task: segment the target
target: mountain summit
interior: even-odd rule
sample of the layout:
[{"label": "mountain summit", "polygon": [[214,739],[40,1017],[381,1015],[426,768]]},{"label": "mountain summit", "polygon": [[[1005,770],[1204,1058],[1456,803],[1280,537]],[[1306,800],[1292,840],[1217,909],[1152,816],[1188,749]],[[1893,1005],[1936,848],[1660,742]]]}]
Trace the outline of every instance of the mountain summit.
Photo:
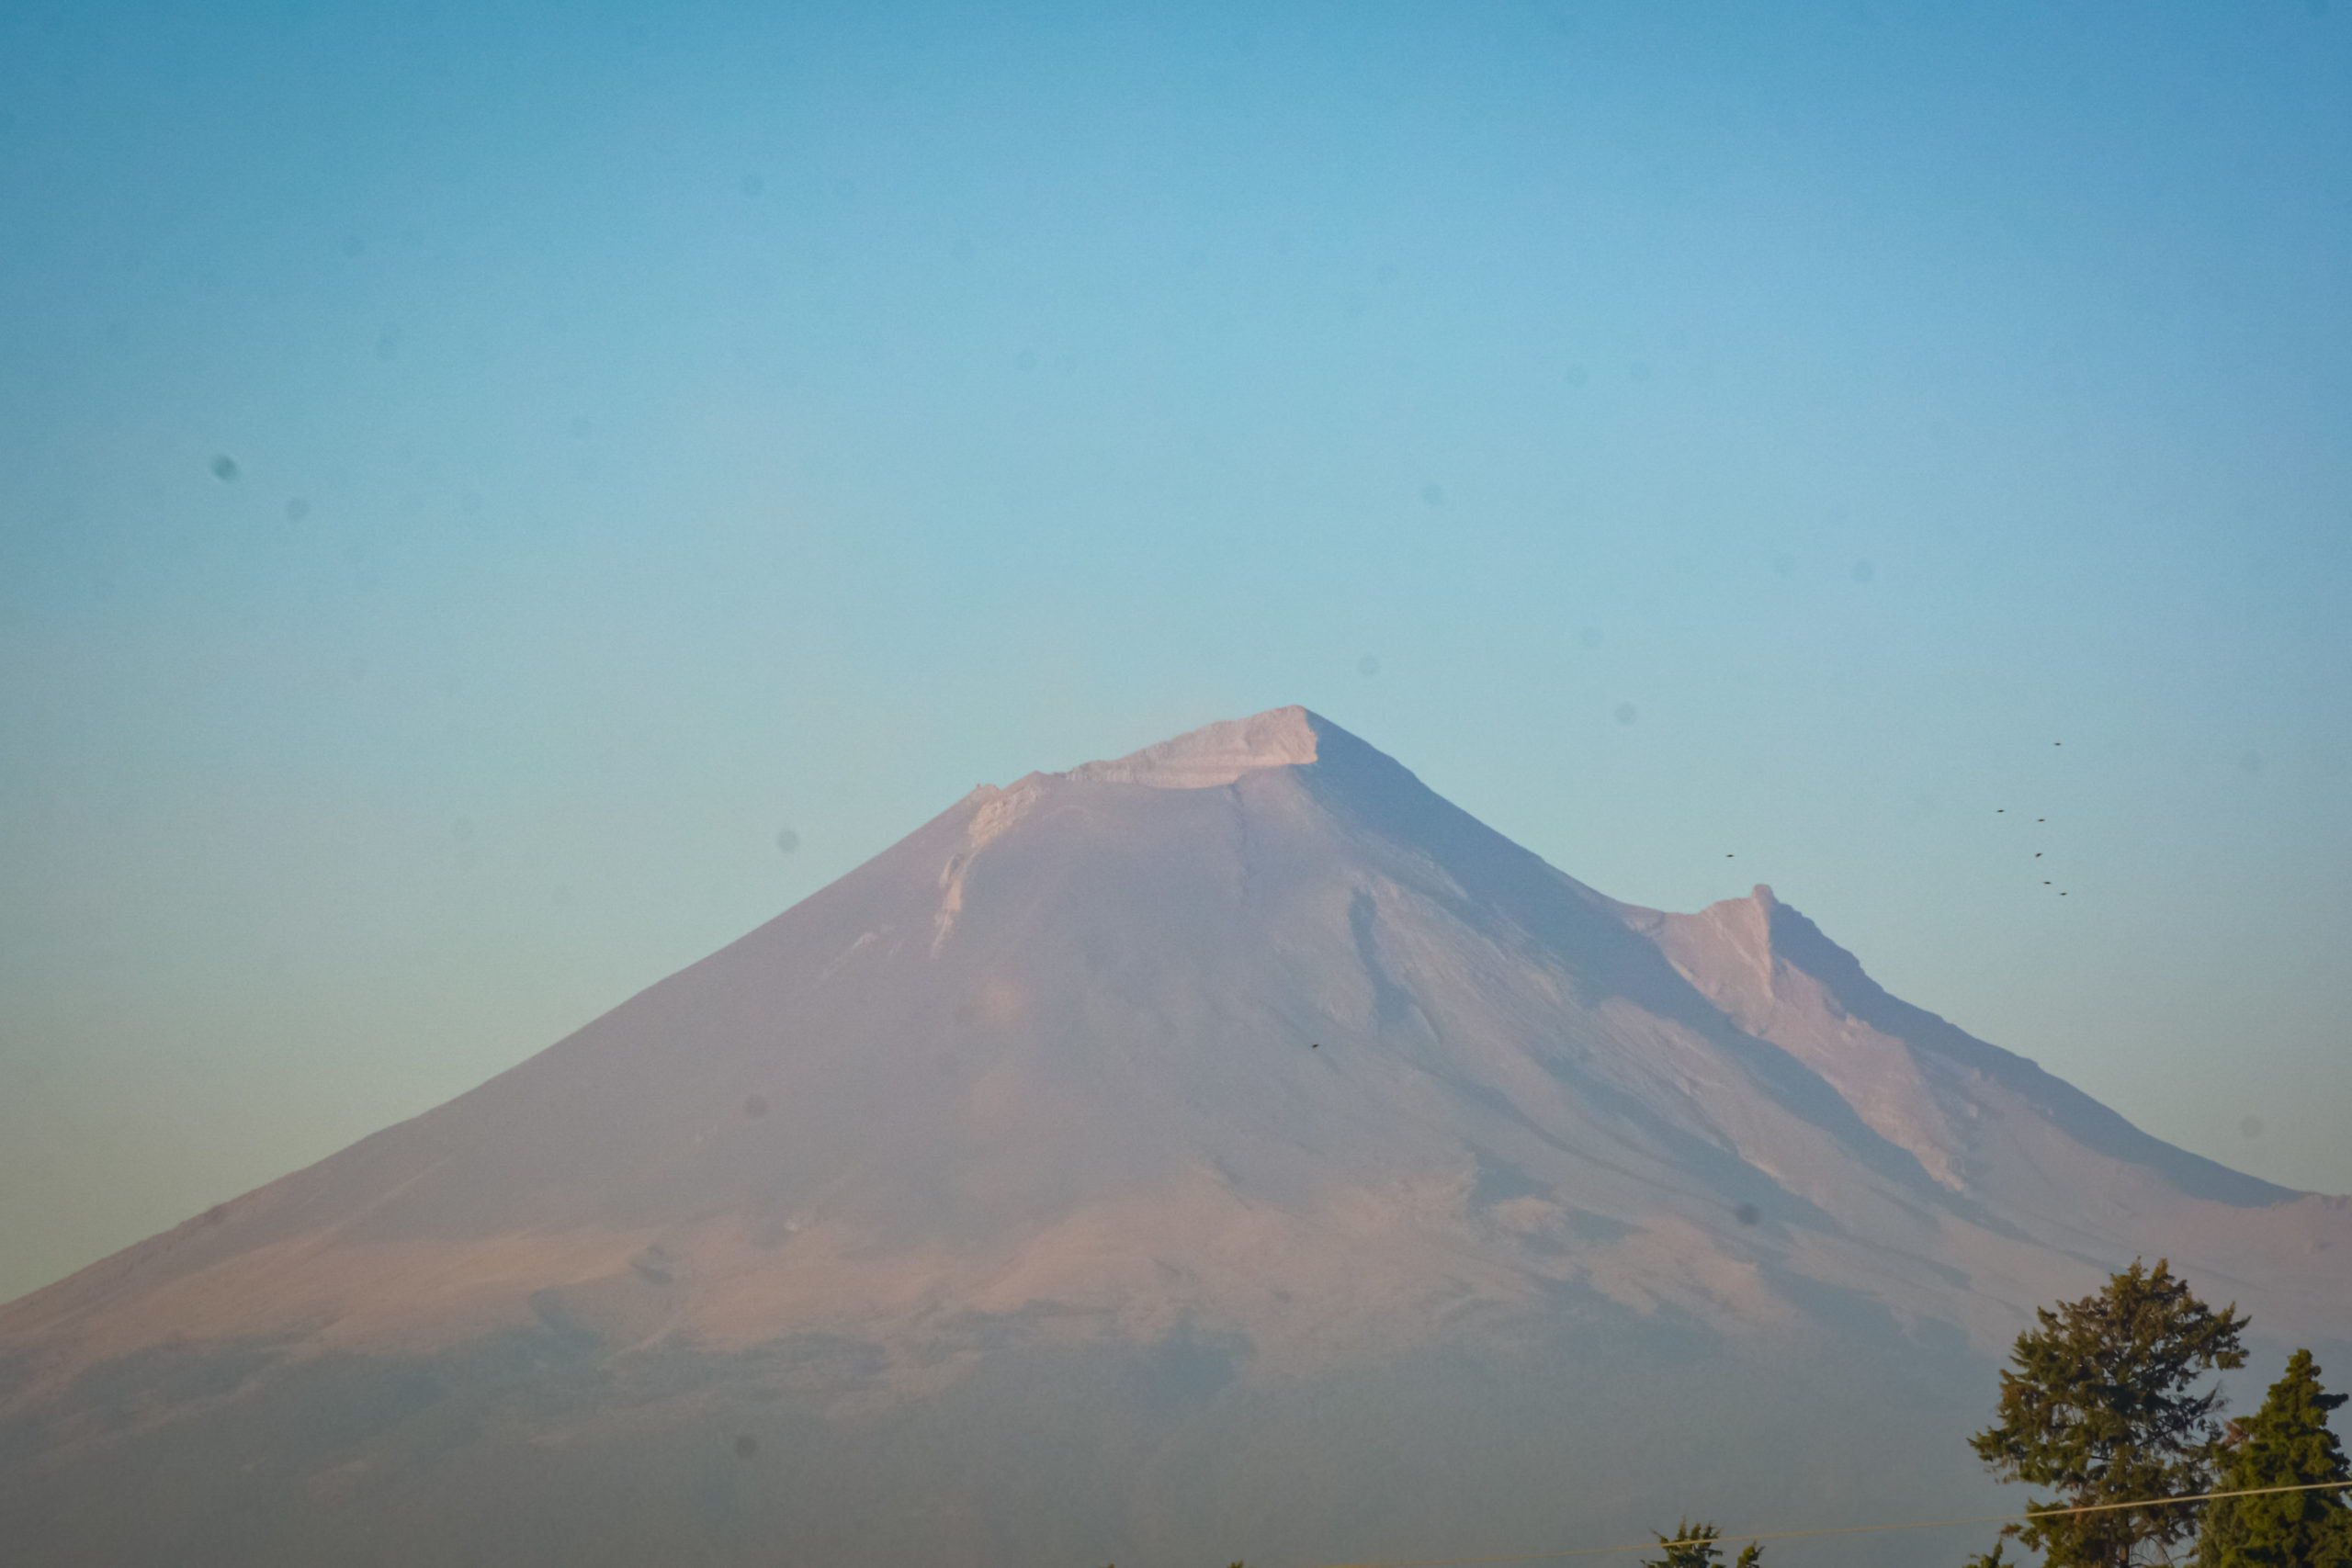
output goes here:
[{"label": "mountain summit", "polygon": [[1316,763],[1326,735],[1340,736],[1342,747],[1354,739],[1302,707],[1291,706],[1208,726],[1117,760],[1084,764],[1067,776],[1083,782],[1141,784],[1160,788],[1185,789],[1213,787],[1235,782],[1242,773],[1262,768]]},{"label": "mountain summit", "polygon": [[980,789],[849,875],[482,1087],[0,1310],[0,1537],[36,1543],[32,1562],[645,1562],[1016,1563],[1438,1554],[1623,1537],[1693,1509],[1798,1525],[1831,1510],[1981,1500],[1962,1437],[1993,1396],[1992,1363],[2034,1307],[2145,1253],[2295,1342],[2352,1348],[2352,1205],[2273,1187],[2160,1143],[2040,1068],[1895,998],[1769,887],[1686,916],[1617,903],[1482,826],[1338,725],[1296,706],[1203,728],[1126,757]]}]

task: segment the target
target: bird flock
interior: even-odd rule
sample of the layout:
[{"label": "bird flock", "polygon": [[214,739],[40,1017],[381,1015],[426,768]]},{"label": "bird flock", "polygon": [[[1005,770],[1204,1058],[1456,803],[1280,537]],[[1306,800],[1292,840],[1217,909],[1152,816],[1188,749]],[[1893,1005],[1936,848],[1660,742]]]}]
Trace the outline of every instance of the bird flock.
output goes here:
[{"label": "bird flock", "polygon": [[[2055,887],[2055,879],[2051,877],[2040,878],[2041,887],[2052,889],[2058,897],[2068,897],[2068,890]],[[2036,848],[2031,857],[2035,861],[2045,861],[2046,851]],[[2037,826],[2047,826],[2047,817],[2035,817],[2034,821]],[[1996,815],[2007,815],[2006,807],[1996,807]],[[2063,741],[2052,741],[2053,747],[2063,747]],[[2046,864],[2036,869],[2044,870],[2053,869]]]},{"label": "bird flock", "polygon": [[[2052,889],[2056,897],[2063,897],[2069,896],[2069,890],[2056,887],[2054,878],[2042,876],[2040,880],[2041,887]],[[2042,849],[2035,849],[2030,856],[2033,861],[2045,861],[2047,852]],[[2038,827],[2047,827],[2047,817],[2035,817],[2034,821]],[[1995,815],[2007,815],[2007,807],[1995,807]],[[2063,748],[2063,741],[2052,740],[2053,748]],[[1736,858],[1736,852],[1725,852],[1724,859]],[[2053,869],[2047,865],[2035,869],[2043,870]]]}]

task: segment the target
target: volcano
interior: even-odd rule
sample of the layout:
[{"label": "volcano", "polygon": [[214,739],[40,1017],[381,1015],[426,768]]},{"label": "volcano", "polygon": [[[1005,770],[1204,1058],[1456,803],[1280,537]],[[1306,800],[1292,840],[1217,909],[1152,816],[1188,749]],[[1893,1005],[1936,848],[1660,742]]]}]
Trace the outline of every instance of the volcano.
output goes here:
[{"label": "volcano", "polygon": [[[1481,825],[1337,725],[1296,706],[1213,726],[1125,758],[978,790],[847,876],[481,1087],[0,1309],[0,1535],[11,1562],[44,1564],[958,1564],[1308,1562],[1536,1551],[1639,1539],[1687,1514],[1756,1531],[1998,1509],[1963,1439],[1990,1416],[1998,1359],[2036,1305],[2088,1292],[2133,1257],[2166,1257],[2202,1295],[2251,1312],[2256,1338],[2352,1368],[2352,1201],[2279,1189],[2164,1144],[2029,1062],[1894,998],[1771,888],[1681,915],[1612,901]],[[1823,1541],[1805,1562],[1883,1561],[1884,1549]],[[1985,1541],[1919,1541],[1942,1561]]]}]

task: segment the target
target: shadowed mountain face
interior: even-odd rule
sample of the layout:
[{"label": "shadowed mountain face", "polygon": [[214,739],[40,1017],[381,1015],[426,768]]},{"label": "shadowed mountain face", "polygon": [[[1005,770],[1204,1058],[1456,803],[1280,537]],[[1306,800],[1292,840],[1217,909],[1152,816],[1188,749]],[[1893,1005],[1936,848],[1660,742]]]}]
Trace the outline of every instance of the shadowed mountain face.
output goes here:
[{"label": "shadowed mountain face", "polygon": [[1292,707],[968,798],[842,880],[482,1088],[0,1310],[0,1532],[42,1562],[1178,1562],[1496,1551],[1621,1539],[1693,1509],[1769,1529],[1984,1501],[1962,1437],[1990,1408],[1994,1361],[2039,1303],[2086,1292],[2134,1255],[2165,1256],[2207,1295],[2251,1309],[2266,1338],[2352,1349],[2352,1204],[2275,1188],[2164,1145],[2032,1065],[1895,999],[1770,888],[1686,916],[1616,904],[1516,848],[1328,720]]}]

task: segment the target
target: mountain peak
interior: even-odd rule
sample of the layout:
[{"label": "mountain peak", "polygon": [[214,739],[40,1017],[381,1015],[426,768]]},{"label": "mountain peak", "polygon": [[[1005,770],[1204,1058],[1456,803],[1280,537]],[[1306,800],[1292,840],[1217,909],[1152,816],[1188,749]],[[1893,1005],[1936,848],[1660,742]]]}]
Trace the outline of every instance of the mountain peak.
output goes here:
[{"label": "mountain peak", "polygon": [[1117,759],[1088,762],[1070,771],[1069,777],[1081,782],[1133,784],[1165,789],[1213,788],[1230,784],[1247,773],[1266,768],[1317,762],[1325,737],[1338,732],[1336,725],[1296,705],[1264,711],[1247,717],[1211,724]]},{"label": "mountain peak", "polygon": [[[2352,1213],[2173,1150],[2041,1069],[1889,995],[1808,919],[1764,887],[1684,916],[1611,901],[1445,801],[1393,758],[1302,707],[1204,727],[1128,756],[983,789],[824,889],[481,1087],[0,1310],[0,1528],[23,1562],[294,1568],[338,1560],[512,1565],[684,1559],[730,1568],[812,1540],[839,1568],[1233,1559],[1227,1532],[1264,1530],[1265,1556],[1362,1560],[1442,1540],[1617,1539],[1681,1506],[1647,1456],[1697,1430],[1712,1452],[1759,1455],[1753,1472],[1709,1470],[1727,1506],[1758,1511],[1876,1464],[1921,1476],[2034,1303],[2095,1288],[2101,1268],[2158,1254],[2226,1287],[2267,1331],[2336,1355],[2352,1292]],[[1623,1514],[1562,1513],[1563,1472]],[[1941,1493],[1900,1504],[1926,1517],[1968,1506]],[[1628,1445],[1657,1411],[1701,1413]]]}]

